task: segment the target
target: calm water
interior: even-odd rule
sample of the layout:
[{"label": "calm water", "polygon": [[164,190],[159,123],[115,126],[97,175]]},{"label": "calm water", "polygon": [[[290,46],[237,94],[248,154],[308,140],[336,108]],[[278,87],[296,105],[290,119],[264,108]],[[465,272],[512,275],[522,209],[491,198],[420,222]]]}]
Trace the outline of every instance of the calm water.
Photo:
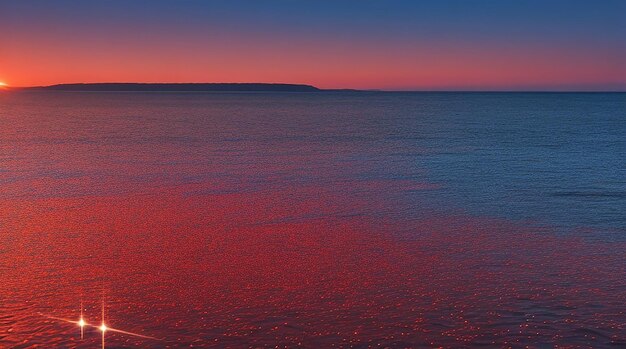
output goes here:
[{"label": "calm water", "polygon": [[82,341],[78,326],[55,318],[78,321],[82,300],[86,321],[99,326],[103,297],[108,326],[158,339],[148,339],[109,331],[105,333],[106,348],[334,347],[338,348],[423,347],[613,347],[626,346],[626,94],[334,93],[315,94],[11,93],[0,93],[0,348],[63,347],[92,348],[102,345],[100,332],[87,327]]}]

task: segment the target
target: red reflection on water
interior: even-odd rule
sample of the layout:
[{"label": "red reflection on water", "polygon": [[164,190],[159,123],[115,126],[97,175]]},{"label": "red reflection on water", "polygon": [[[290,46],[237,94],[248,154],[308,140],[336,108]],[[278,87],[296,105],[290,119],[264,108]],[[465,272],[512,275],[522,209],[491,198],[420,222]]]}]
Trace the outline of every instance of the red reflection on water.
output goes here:
[{"label": "red reflection on water", "polygon": [[[5,300],[0,341],[11,347],[30,347],[36,345],[94,347],[101,338],[88,328],[83,342],[75,325],[56,322],[37,315],[43,313],[78,320],[80,295],[85,298],[85,321],[98,324],[101,292],[108,294],[107,326],[165,339],[159,343],[107,331],[107,345],[114,347],[158,346],[179,347],[241,347],[246,346],[335,347],[497,346],[554,345],[595,346],[624,343],[624,244],[602,245],[564,238],[504,221],[449,214],[434,215],[411,221],[369,215],[341,214],[347,206],[354,210],[373,204],[364,195],[337,195],[333,188],[314,186],[229,194],[207,194],[205,184],[167,187],[107,197],[60,198],[14,201],[0,208],[3,235],[12,240],[2,250],[3,283],[0,295]],[[391,190],[396,187],[430,190],[437,186],[415,183],[355,182],[341,184],[353,188],[355,193]]]}]

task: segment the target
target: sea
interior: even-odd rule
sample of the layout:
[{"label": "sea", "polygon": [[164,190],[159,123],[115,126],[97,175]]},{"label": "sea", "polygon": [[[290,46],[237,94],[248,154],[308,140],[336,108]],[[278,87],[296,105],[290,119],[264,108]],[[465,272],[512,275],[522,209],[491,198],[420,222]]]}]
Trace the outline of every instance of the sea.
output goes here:
[{"label": "sea", "polygon": [[626,93],[338,92],[288,93],[221,93],[0,91],[0,348],[561,348],[626,348]]}]

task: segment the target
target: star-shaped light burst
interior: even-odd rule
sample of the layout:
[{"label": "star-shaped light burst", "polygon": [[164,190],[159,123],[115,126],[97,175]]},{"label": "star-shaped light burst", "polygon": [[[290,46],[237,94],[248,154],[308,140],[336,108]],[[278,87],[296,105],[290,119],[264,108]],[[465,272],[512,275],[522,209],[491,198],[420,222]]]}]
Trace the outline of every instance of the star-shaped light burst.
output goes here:
[{"label": "star-shaped light burst", "polygon": [[156,340],[160,340],[160,339],[153,337],[126,331],[110,327],[106,325],[105,320],[105,306],[103,300],[102,305],[102,312],[101,321],[100,325],[91,324],[86,321],[83,316],[83,312],[82,301],[81,306],[80,316],[78,321],[42,314],[41,315],[49,319],[61,321],[78,325],[80,328],[81,335],[81,339],[84,339],[84,328],[87,327],[95,328],[101,331],[102,337],[102,349],[105,349],[105,333],[109,331],[140,338]]}]

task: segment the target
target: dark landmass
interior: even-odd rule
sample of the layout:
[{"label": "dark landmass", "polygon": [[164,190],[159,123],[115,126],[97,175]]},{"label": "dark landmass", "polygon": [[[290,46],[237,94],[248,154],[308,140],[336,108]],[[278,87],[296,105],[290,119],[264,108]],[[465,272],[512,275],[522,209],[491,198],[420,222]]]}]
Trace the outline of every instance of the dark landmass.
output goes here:
[{"label": "dark landmass", "polygon": [[311,85],[297,84],[259,83],[77,83],[75,84],[61,84],[48,86],[30,87],[23,89],[30,90],[55,91],[120,92],[317,92],[324,91]]},{"label": "dark landmass", "polygon": [[482,90],[407,90],[351,89],[321,89],[311,85],[303,84],[269,83],[70,83],[46,86],[24,87],[14,87],[10,86],[0,87],[0,91],[17,91],[21,90],[32,91],[65,91],[88,92],[338,92],[361,93],[372,92],[427,93],[622,93],[626,91],[617,90],[613,91],[589,90],[562,90],[504,90],[500,91]]}]

